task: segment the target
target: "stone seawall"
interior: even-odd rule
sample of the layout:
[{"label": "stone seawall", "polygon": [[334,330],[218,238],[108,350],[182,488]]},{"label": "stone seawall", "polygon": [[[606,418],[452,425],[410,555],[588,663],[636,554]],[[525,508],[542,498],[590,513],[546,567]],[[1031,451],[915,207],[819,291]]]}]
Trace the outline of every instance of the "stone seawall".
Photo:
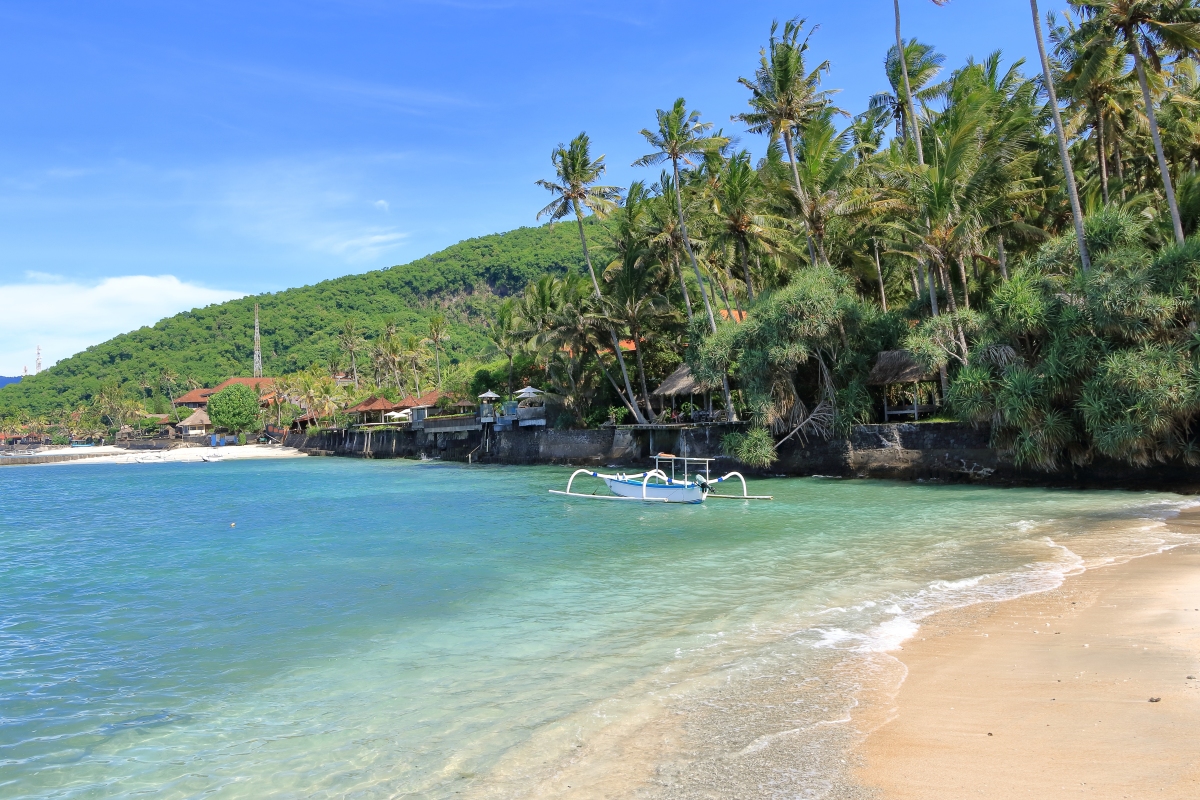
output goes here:
[{"label": "stone seawall", "polygon": [[789,442],[780,449],[779,460],[767,470],[753,470],[724,455],[720,440],[731,428],[718,426],[652,431],[621,428],[569,431],[540,428],[489,433],[469,432],[430,435],[409,431],[334,431],[311,436],[290,434],[284,444],[312,454],[369,458],[437,458],[481,463],[643,467],[657,451],[684,456],[715,458],[714,472],[737,469],[748,474],[802,476],[820,475],[887,479],[985,483],[997,485],[1168,490],[1200,494],[1200,470],[1178,465],[1134,468],[1122,463],[1098,460],[1084,467],[1068,465],[1055,474],[1020,468],[989,447],[989,429],[960,423],[907,423],[856,426],[848,438]]}]

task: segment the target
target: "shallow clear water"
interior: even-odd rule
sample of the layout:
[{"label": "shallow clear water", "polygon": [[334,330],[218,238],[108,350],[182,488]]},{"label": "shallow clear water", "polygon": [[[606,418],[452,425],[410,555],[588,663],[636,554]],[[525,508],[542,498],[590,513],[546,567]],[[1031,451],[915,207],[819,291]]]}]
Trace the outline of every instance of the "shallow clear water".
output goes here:
[{"label": "shallow clear water", "polygon": [[[710,766],[721,758],[760,777],[762,795],[820,796],[837,782],[838,727],[875,681],[895,680],[882,653],[912,634],[922,616],[939,608],[1052,587],[1081,566],[1140,555],[1187,540],[1158,522],[1186,503],[1172,495],[992,489],[809,479],[755,481],[753,490],[776,495],[771,503],[712,501],[701,507],[594,502],[551,496],[570,473],[556,468],[498,468],[392,461],[300,459],[276,462],[18,467],[0,469],[0,797],[380,797],[523,796],[574,776],[603,775],[643,794],[686,794],[690,785],[715,785]],[[804,750],[800,760],[768,757],[781,746]]]}]

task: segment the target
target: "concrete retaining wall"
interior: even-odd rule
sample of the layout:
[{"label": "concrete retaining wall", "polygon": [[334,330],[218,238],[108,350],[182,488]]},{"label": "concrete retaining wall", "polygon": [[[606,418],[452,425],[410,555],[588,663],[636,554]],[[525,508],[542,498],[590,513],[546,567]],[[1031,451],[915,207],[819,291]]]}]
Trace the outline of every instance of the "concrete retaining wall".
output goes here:
[{"label": "concrete retaining wall", "polygon": [[1019,469],[989,446],[989,429],[958,423],[858,425],[848,438],[825,441],[790,441],[780,449],[779,460],[766,471],[748,469],[722,454],[721,439],[731,428],[719,426],[660,431],[605,428],[572,432],[541,428],[496,432],[478,432],[431,435],[410,431],[332,432],[314,436],[290,435],[284,443],[315,455],[334,455],[371,458],[433,458],[490,463],[644,467],[655,452],[671,452],[680,456],[717,458],[714,472],[738,469],[749,474],[804,476],[811,475],[1021,485],[1171,490],[1200,494],[1200,470],[1171,464],[1137,470],[1123,463],[1100,460],[1083,468],[1068,466],[1056,473]]}]

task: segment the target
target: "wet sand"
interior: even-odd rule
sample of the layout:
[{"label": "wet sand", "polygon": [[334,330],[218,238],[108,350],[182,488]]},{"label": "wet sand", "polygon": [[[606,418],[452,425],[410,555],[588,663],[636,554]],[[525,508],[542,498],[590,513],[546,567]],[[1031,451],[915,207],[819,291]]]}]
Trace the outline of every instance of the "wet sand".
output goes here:
[{"label": "wet sand", "polygon": [[[1200,790],[1200,547],[1188,546],[1070,577],[1059,589],[1006,602],[944,612],[924,621],[918,634],[895,653],[909,672],[893,702],[873,711],[877,718],[860,720],[869,730],[856,779],[885,798],[1050,798],[1086,796],[1104,798],[1196,798]],[[1200,531],[1200,516],[1190,511],[1170,524]]]}]

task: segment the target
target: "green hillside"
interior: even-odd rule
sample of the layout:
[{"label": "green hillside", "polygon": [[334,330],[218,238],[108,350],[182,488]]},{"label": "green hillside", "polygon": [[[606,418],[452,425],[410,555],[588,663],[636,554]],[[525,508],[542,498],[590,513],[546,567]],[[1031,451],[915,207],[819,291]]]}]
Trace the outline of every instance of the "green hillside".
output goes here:
[{"label": "green hillside", "polygon": [[147,377],[157,387],[157,377],[166,368],[209,387],[232,375],[250,375],[252,363],[254,303],[259,303],[264,371],[268,376],[290,373],[339,356],[335,337],[348,316],[354,318],[370,340],[391,320],[401,329],[423,334],[429,316],[441,310],[449,321],[451,336],[446,348],[452,363],[479,356],[487,346],[482,330],[486,314],[499,297],[517,292],[540,275],[584,268],[577,228],[573,223],[514,230],[472,239],[404,265],[326,281],[309,286],[244,298],[185,312],[98,344],[16,384],[0,388],[0,415],[20,410],[37,414],[74,406],[90,398],[103,382],[115,379],[132,390]]}]

